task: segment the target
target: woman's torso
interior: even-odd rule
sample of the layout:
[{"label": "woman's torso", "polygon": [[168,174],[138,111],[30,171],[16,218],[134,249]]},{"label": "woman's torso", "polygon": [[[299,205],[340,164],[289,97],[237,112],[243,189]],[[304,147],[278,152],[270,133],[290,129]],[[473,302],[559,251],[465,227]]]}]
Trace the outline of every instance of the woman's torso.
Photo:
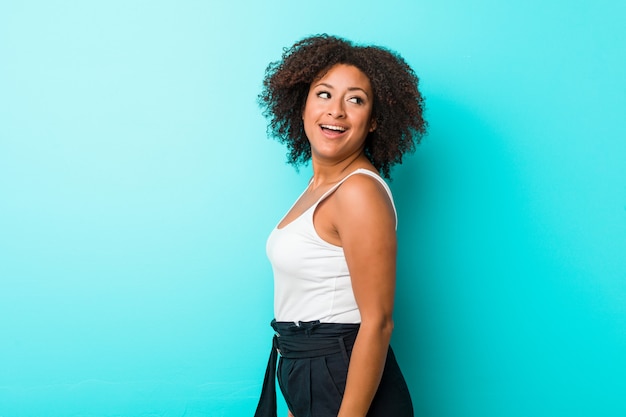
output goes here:
[{"label": "woman's torso", "polygon": [[380,176],[368,169],[357,169],[332,186],[319,197],[310,201],[303,200],[304,192],[271,233],[267,242],[267,254],[271,262],[274,273],[274,312],[276,320],[297,322],[318,320],[329,323],[360,323],[360,314],[353,294],[350,275],[342,247],[329,242],[321,237],[314,223],[314,216],[319,205],[333,194],[341,184],[353,175],[363,174],[375,179],[384,187],[393,206],[393,201],[390,189]]}]

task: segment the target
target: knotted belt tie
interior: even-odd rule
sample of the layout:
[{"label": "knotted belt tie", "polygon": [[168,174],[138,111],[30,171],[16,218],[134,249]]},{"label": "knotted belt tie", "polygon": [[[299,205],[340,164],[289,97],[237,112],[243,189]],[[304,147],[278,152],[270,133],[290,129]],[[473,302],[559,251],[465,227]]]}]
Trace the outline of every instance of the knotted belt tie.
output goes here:
[{"label": "knotted belt tie", "polygon": [[[282,324],[273,320],[272,327],[277,331],[272,340],[272,346],[266,370],[260,399],[254,417],[277,417],[276,382],[276,366],[279,353],[283,358],[295,359],[313,358],[345,352],[346,348],[344,339],[349,339],[353,342],[358,331],[359,325],[327,324],[317,322],[303,323],[303,330],[296,335],[288,334],[280,334]],[[317,329],[324,330],[325,326],[341,327],[341,331],[320,332],[323,334],[315,334]],[[293,333],[292,330],[285,333]]]}]

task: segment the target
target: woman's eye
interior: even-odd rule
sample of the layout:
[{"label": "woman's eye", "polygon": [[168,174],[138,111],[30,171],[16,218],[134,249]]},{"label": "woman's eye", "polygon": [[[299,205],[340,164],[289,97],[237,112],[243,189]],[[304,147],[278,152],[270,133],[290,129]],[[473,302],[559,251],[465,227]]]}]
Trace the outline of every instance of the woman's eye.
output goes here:
[{"label": "woman's eye", "polygon": [[316,95],[321,98],[326,99],[330,98],[330,94],[327,92],[320,92]]},{"label": "woman's eye", "polygon": [[355,104],[362,104],[363,102],[363,100],[359,97],[353,97],[348,100],[349,101]]}]

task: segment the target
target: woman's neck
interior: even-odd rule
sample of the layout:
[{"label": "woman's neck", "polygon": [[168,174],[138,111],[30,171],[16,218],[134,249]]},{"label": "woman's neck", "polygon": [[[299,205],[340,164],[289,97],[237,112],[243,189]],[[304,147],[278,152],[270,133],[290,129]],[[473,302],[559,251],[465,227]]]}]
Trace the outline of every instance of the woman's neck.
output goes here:
[{"label": "woman's neck", "polygon": [[330,164],[312,158],[313,178],[310,187],[311,189],[315,189],[329,185],[334,184],[342,179],[351,172],[359,168],[373,169],[373,166],[363,153],[361,153],[351,158],[342,161],[338,163],[334,163]]}]

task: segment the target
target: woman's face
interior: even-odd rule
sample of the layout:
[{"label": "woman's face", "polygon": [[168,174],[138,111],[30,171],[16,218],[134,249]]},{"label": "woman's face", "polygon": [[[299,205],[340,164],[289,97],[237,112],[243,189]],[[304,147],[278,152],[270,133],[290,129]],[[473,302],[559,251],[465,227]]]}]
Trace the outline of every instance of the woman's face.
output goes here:
[{"label": "woman's face", "polygon": [[323,76],[316,79],[311,84],[303,112],[304,129],[311,146],[312,156],[319,161],[338,162],[343,160],[362,151],[367,134],[375,129],[375,123],[372,119],[373,93],[369,79],[363,72],[354,66],[343,64],[337,64],[329,69]]}]

